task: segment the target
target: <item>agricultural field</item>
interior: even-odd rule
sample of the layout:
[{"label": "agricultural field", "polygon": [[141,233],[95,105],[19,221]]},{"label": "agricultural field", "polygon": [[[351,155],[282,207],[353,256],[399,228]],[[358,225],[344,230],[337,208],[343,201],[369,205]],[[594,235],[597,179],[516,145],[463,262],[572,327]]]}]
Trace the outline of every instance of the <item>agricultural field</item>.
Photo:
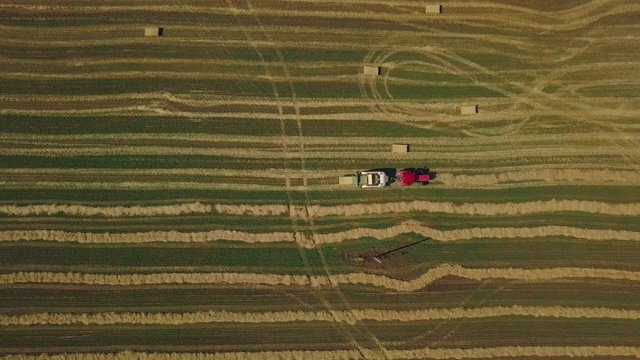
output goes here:
[{"label": "agricultural field", "polygon": [[[640,359],[640,3],[636,0],[453,0],[440,3],[406,0],[6,0],[0,4],[0,342],[0,360],[233,359],[525,359],[586,357],[596,359]],[[338,184],[338,176],[373,168],[399,169],[426,166],[436,176],[428,185],[366,189]],[[409,153],[392,153],[392,144],[410,144]],[[477,105],[478,113],[461,115],[461,106]],[[379,74],[364,74],[367,65],[380,67]]]}]

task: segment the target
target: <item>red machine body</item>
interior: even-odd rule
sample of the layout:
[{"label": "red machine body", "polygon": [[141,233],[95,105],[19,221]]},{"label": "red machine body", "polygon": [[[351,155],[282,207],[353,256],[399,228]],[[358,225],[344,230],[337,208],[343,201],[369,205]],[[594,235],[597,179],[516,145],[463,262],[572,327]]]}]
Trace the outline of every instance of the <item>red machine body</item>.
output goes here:
[{"label": "red machine body", "polygon": [[424,169],[405,169],[397,171],[396,176],[396,183],[398,186],[419,185],[423,185],[428,183],[431,179],[430,173]]}]

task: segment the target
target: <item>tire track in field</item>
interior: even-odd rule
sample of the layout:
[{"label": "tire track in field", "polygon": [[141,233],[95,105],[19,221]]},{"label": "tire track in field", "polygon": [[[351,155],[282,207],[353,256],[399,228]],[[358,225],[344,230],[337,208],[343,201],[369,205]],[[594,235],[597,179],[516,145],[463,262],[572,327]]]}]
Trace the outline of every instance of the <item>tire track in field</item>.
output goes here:
[{"label": "tire track in field", "polygon": [[[291,74],[283,55],[278,46],[274,45],[272,48],[280,65],[287,82],[290,91],[296,125],[299,151],[300,151],[300,166],[303,173],[305,173],[305,145],[302,126],[302,121],[300,109],[297,99],[297,93],[294,84],[296,80]],[[309,237],[294,227],[296,242],[300,249],[306,247],[311,247],[315,249],[322,264],[323,270],[328,279],[331,283],[331,274],[329,265],[322,250],[315,242],[315,224],[313,218],[308,215],[308,208],[310,200],[307,188],[308,182],[306,176],[303,176],[303,183],[302,187],[305,201],[302,214],[304,215],[303,219],[307,221],[309,225],[310,232]],[[348,328],[341,326],[335,326],[334,328],[353,345],[362,352],[364,348],[353,335],[354,327]],[[267,40],[273,44],[273,40],[255,12],[250,0],[244,0],[247,6],[249,12]],[[385,349],[381,343],[369,330],[364,323],[360,328],[364,328],[365,332],[368,337],[378,348],[385,359],[389,358],[385,354]],[[315,292],[315,296],[319,299],[327,310],[332,314],[335,312],[335,308],[321,293]],[[310,269],[310,264],[304,251],[298,250],[306,269]],[[292,223],[296,223],[295,208],[290,198],[289,203]],[[351,308],[346,298],[339,288],[335,287],[336,291],[347,308]],[[282,130],[285,137],[287,137],[283,126]]]},{"label": "tire track in field", "polygon": [[43,284],[73,284],[126,286],[172,284],[223,284],[248,286],[253,285],[330,287],[340,284],[346,285],[353,284],[379,287],[398,292],[411,292],[419,290],[446,276],[454,276],[479,281],[490,279],[500,279],[541,282],[562,279],[604,279],[640,282],[640,272],[614,269],[565,267],[536,269],[506,268],[466,268],[459,265],[443,264],[429,270],[417,278],[408,281],[391,278],[386,276],[363,273],[331,274],[331,283],[326,276],[287,275],[256,273],[162,273],[140,274],[108,274],[65,272],[17,272],[0,274],[0,285],[32,283]]},{"label": "tire track in field", "polygon": [[[522,85],[517,85],[529,96],[515,94],[511,91],[505,90],[505,88],[493,84],[489,84],[485,81],[480,81],[474,77],[473,78],[475,83],[480,86],[483,86],[492,90],[497,91],[510,98],[519,99],[520,103],[525,103],[534,106],[534,108],[542,108],[548,111],[554,111],[558,112],[560,110],[552,110],[552,108],[544,104],[532,97],[533,93]],[[497,74],[479,65],[461,57],[455,54],[444,51],[440,51],[440,58],[444,57],[458,62],[495,78],[500,78]],[[464,71],[459,67],[455,66],[449,62],[444,62],[452,69],[452,73],[457,74],[461,76],[469,73]],[[543,97],[550,98],[547,94],[537,94]],[[518,127],[520,128],[526,123],[522,122]],[[567,111],[564,111],[563,114],[566,115]],[[576,116],[572,114],[567,114],[570,116]]]},{"label": "tire track in field", "polygon": [[[540,83],[535,83],[533,87],[523,84],[512,83],[512,84],[522,90],[523,94],[517,94],[498,85],[491,84],[485,81],[481,81],[473,77],[476,84],[498,92],[510,98],[516,99],[522,104],[526,104],[531,106],[536,110],[549,111],[563,117],[574,120],[579,123],[586,123],[609,128],[610,126],[607,121],[599,120],[593,118],[594,110],[600,117],[608,115],[594,109],[586,103],[572,103],[562,102],[564,109],[552,106],[559,101],[558,97],[538,90],[542,86],[550,85],[548,81]],[[441,55],[451,60],[455,61],[479,72],[495,79],[503,79],[499,74],[479,64],[469,60],[452,52],[443,51]],[[621,155],[625,160],[628,155],[626,150],[617,145],[618,150],[622,150]],[[521,128],[532,118],[529,115],[528,119],[521,123],[517,128]],[[461,74],[465,73],[460,66],[454,66]],[[584,52],[588,47],[584,47],[578,52]],[[571,57],[578,55],[575,52]],[[563,60],[565,63],[568,59]]]},{"label": "tire track in field", "polygon": [[175,325],[215,323],[271,323],[319,321],[330,322],[342,322],[352,325],[367,320],[382,322],[408,322],[434,320],[469,319],[512,316],[565,318],[569,319],[586,318],[640,320],[640,310],[630,310],[624,309],[551,306],[526,306],[514,305],[507,306],[464,308],[444,308],[417,310],[353,309],[348,310],[306,311],[235,312],[229,311],[201,311],[180,313],[172,312],[109,312],[87,313],[40,313],[16,315],[0,315],[0,326],[68,325],[111,325],[118,324]]},{"label": "tire track in field", "polygon": [[451,230],[440,230],[426,227],[416,221],[407,221],[398,225],[383,229],[359,228],[333,233],[317,233],[312,240],[301,232],[250,233],[231,230],[216,230],[205,232],[156,231],[150,232],[124,233],[71,232],[60,230],[10,230],[0,231],[0,242],[31,241],[73,242],[78,243],[109,244],[142,243],[196,243],[226,240],[250,243],[294,242],[302,248],[316,249],[323,245],[336,243],[368,237],[379,239],[393,238],[402,234],[415,233],[436,241],[449,242],[484,238],[499,239],[529,239],[541,237],[560,236],[592,241],[640,241],[640,232],[621,230],[611,230],[589,229],[565,226],[551,226],[512,228],[471,228]]},{"label": "tire track in field", "polygon": [[[328,359],[341,360],[365,360],[379,359],[373,351],[366,349],[363,353],[353,350],[288,350],[257,352],[218,352],[214,353],[176,352],[152,352],[130,351],[97,353],[77,352],[66,352],[62,354],[16,354],[0,356],[0,360],[126,360],[134,359],[139,360],[284,360],[324,360]],[[390,359],[470,359],[502,357],[520,358],[529,357],[592,357],[596,356],[605,357],[631,357],[640,358],[640,347],[624,346],[508,346],[504,347],[476,348],[420,348],[404,350],[389,350]],[[54,350],[49,352],[58,352]]]},{"label": "tire track in field", "polygon": [[[278,117],[282,139],[283,164],[287,174],[285,181],[286,193],[288,208],[290,216],[293,233],[293,238],[298,248],[298,252],[307,273],[307,278],[311,281],[310,272],[312,268],[305,252],[301,248],[315,247],[304,235],[297,223],[300,220],[295,216],[293,211],[294,201],[291,195],[291,186],[289,174],[290,172],[288,164],[289,155],[288,142],[288,136],[286,132],[284,109],[282,104],[278,102]],[[262,32],[266,37],[269,43],[272,43],[273,50],[278,58],[292,97],[298,134],[300,150],[302,151],[301,164],[302,170],[304,170],[304,144],[301,131],[300,112],[298,105],[295,98],[295,91],[290,74],[281,53],[262,25],[257,15],[251,14],[253,19],[259,26]],[[361,351],[364,349],[350,331],[340,324],[334,324],[333,328],[353,345],[357,349]],[[254,45],[254,50],[262,60],[276,99],[280,102],[280,95],[277,85],[270,75],[269,65],[258,47]],[[253,41],[236,14],[237,9],[234,5],[231,0],[227,0],[227,6],[234,10],[234,17],[238,26],[241,30],[247,39]],[[318,292],[314,292],[314,294],[328,310],[332,305]],[[251,3],[247,0],[245,2],[249,12],[252,13]],[[307,180],[303,176],[303,186],[306,195],[306,190]]]}]

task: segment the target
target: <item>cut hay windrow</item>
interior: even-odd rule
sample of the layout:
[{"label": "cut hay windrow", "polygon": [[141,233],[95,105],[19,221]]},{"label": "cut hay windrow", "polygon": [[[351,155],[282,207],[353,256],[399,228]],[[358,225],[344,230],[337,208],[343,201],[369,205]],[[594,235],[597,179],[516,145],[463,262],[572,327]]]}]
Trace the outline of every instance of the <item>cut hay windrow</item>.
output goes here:
[{"label": "cut hay windrow", "polygon": [[0,326],[71,325],[77,324],[88,325],[137,324],[176,325],[211,323],[272,323],[322,321],[355,324],[359,321],[368,320],[383,322],[404,322],[434,320],[447,320],[465,318],[479,318],[513,316],[568,318],[590,318],[640,320],[640,310],[634,310],[603,308],[577,308],[557,306],[543,307],[542,306],[507,306],[472,308],[451,308],[399,311],[401,310],[365,309],[318,311],[241,312],[221,311],[203,311],[182,313],[164,312],[153,313],[117,312],[83,313],[41,313],[18,315],[0,315]]},{"label": "cut hay windrow", "polygon": [[315,244],[324,244],[337,243],[352,239],[358,239],[366,237],[372,237],[378,239],[385,239],[408,233],[415,233],[431,239],[444,242],[466,240],[478,238],[530,238],[554,236],[563,236],[587,240],[600,241],[611,240],[640,241],[640,232],[621,230],[609,230],[591,229],[563,226],[551,226],[512,228],[478,228],[447,230],[439,230],[427,227],[416,221],[407,221],[398,225],[383,229],[360,228],[334,233],[320,233],[314,235]]},{"label": "cut hay windrow", "polygon": [[182,243],[197,243],[224,240],[252,243],[296,242],[296,235],[291,232],[257,233],[253,233],[231,230],[215,230],[204,232],[153,231],[149,232],[127,233],[108,233],[72,232],[57,230],[11,230],[0,232],[0,241],[44,241],[90,243],[102,244],[131,243],[171,242]]},{"label": "cut hay windrow", "polygon": [[624,346],[508,346],[504,347],[476,348],[457,349],[453,348],[421,348],[401,350],[386,350],[384,355],[374,349],[342,350],[290,350],[255,352],[218,352],[214,353],[164,352],[139,352],[127,351],[112,353],[75,353],[49,354],[45,353],[36,355],[26,354],[17,354],[0,356],[0,360],[158,360],[324,360],[328,359],[337,360],[419,359],[474,359],[498,357],[510,357],[514,358],[535,357],[631,357],[640,358],[640,347]]},{"label": "cut hay windrow", "polygon": [[329,206],[314,205],[306,207],[279,205],[256,205],[242,204],[238,205],[193,203],[157,206],[93,206],[52,204],[30,205],[8,205],[0,206],[0,213],[13,216],[48,215],[61,214],[75,216],[97,216],[112,217],[176,215],[213,212],[230,215],[273,216],[289,214],[300,217],[353,216],[373,214],[402,213],[414,211],[454,214],[477,215],[504,215],[509,216],[556,212],[580,212],[618,216],[640,216],[640,204],[636,203],[624,204],[610,204],[602,202],[573,200],[557,200],[553,199],[548,201],[538,201],[518,203],[467,203],[459,205],[449,202],[414,201],[410,202],[373,203]]},{"label": "cut hay windrow", "polygon": [[211,205],[203,204],[199,202],[194,203],[156,206],[107,206],[103,207],[76,205],[52,204],[30,205],[23,206],[13,205],[8,205],[0,206],[0,213],[15,216],[50,215],[62,214],[73,216],[96,216],[113,217],[146,216],[173,215],[201,213],[210,213],[213,209]]},{"label": "cut hay windrow", "polygon": [[526,182],[559,183],[567,183],[574,184],[577,182],[587,182],[591,185],[596,184],[619,184],[634,185],[638,184],[638,173],[634,171],[598,170],[584,169],[535,169],[537,170],[513,171],[495,174],[469,175],[456,175],[449,173],[438,173],[437,177],[437,181],[449,187],[456,188],[482,188],[494,186],[498,184]]},{"label": "cut hay windrow", "polygon": [[307,217],[302,214],[305,214],[304,207],[302,210],[295,206],[275,205],[237,205],[217,204],[212,206],[217,213],[231,215],[240,215],[263,216],[276,216],[290,213],[293,217]]},{"label": "cut hay windrow", "polygon": [[[546,201],[537,201],[518,203],[467,203],[459,205],[449,202],[414,201],[410,202],[373,203],[329,206],[314,205],[306,207],[305,213],[313,217],[336,216],[353,216],[373,214],[402,213],[416,211],[438,213],[473,215],[504,215],[509,216],[556,212],[580,212],[619,216],[640,216],[640,204],[636,203],[626,204],[610,204],[601,202],[572,200],[557,200],[553,199]],[[250,215],[258,216],[262,214],[274,214],[268,205],[257,206],[241,205],[215,205],[216,211],[220,213]],[[282,209],[281,214],[287,212],[287,209]],[[301,208],[296,213],[303,212]]]},{"label": "cut hay windrow", "polygon": [[468,240],[476,238],[529,238],[553,236],[564,236],[588,240],[602,240],[640,241],[640,233],[622,230],[609,230],[587,229],[563,226],[547,226],[531,228],[481,228],[446,230],[439,230],[426,227],[415,221],[408,221],[386,229],[359,228],[335,233],[315,234],[313,242],[303,234],[290,232],[262,233],[249,233],[232,230],[217,230],[206,232],[192,232],[162,231],[131,233],[94,233],[72,232],[57,230],[10,230],[0,232],[0,241],[43,241],[93,243],[141,243],[164,242],[206,242],[222,240],[239,241],[251,243],[265,243],[289,241],[296,241],[308,247],[324,244],[339,243],[347,240],[368,237],[380,239],[392,238],[405,233],[417,233],[434,240],[447,242],[451,241]]},{"label": "cut hay windrow", "polygon": [[509,239],[546,237],[553,236],[562,236],[594,241],[618,240],[623,241],[640,241],[640,232],[621,230],[609,230],[591,229],[563,226],[552,226],[513,228],[480,228],[445,230],[440,230],[427,227],[416,221],[407,221],[398,225],[383,229],[359,228],[333,233],[316,233],[312,239],[302,233],[296,232],[250,233],[233,230],[216,230],[204,232],[155,231],[151,232],[118,233],[71,232],[59,230],[12,230],[0,231],[0,242],[19,241],[43,241],[89,243],[103,244],[134,243],[173,242],[177,243],[206,242],[225,240],[253,243],[296,242],[304,247],[312,248],[318,245],[338,243],[349,240],[370,237],[378,239],[386,239],[395,237],[402,234],[413,233],[419,234],[436,241],[448,242],[481,238],[505,238]]},{"label": "cut hay windrow", "polygon": [[[129,190],[133,189],[156,190],[219,190],[242,191],[279,191],[283,190],[285,186],[254,184],[230,183],[192,182],[188,181],[178,182],[140,181],[108,182],[70,181],[39,181],[33,182],[15,181],[0,182],[0,188],[9,189],[80,189]],[[294,191],[303,191],[306,189],[302,186],[293,186],[287,190]],[[360,189],[353,187],[353,192]],[[335,184],[332,188],[339,186]]]},{"label": "cut hay windrow", "polygon": [[418,290],[446,276],[455,276],[479,281],[489,279],[507,279],[525,281],[545,281],[572,278],[587,278],[634,281],[640,281],[640,272],[613,269],[583,268],[569,267],[538,269],[502,268],[465,268],[459,265],[444,264],[431,269],[419,277],[409,281],[390,278],[385,276],[362,273],[335,274],[328,276],[312,276],[247,273],[165,273],[143,274],[106,274],[63,272],[20,272],[0,274],[0,284],[21,284],[25,283],[106,285],[125,286],[162,284],[206,284],[259,285],[310,286],[314,287],[335,286],[342,284],[357,284],[381,287],[400,292],[409,292]]}]

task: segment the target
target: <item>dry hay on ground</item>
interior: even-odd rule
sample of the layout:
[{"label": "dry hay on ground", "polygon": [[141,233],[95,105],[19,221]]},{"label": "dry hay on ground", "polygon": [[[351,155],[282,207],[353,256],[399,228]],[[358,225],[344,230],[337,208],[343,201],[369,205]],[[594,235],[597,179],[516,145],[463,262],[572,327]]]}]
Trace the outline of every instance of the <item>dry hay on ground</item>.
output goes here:
[{"label": "dry hay on ground", "polygon": [[0,231],[0,242],[21,241],[36,241],[71,242],[92,244],[163,243],[169,242],[182,243],[199,243],[226,240],[252,243],[296,242],[303,248],[315,248],[321,245],[338,243],[353,239],[372,237],[378,239],[386,239],[395,237],[402,234],[415,233],[437,241],[448,242],[481,238],[505,238],[509,239],[524,238],[531,239],[552,236],[563,236],[586,240],[599,241],[615,240],[626,241],[640,241],[640,232],[621,230],[608,230],[588,229],[564,226],[549,226],[514,228],[478,228],[447,230],[440,230],[427,227],[416,221],[407,221],[398,225],[383,229],[365,228],[359,228],[332,233],[315,233],[312,237],[301,232],[250,233],[232,230],[215,230],[207,232],[193,232],[163,231],[128,233],[95,233],[71,232],[56,230],[14,230]]},{"label": "dry hay on ground", "polygon": [[640,281],[640,273],[626,270],[591,268],[558,268],[536,269],[501,268],[465,268],[459,265],[444,264],[431,269],[419,277],[409,281],[395,279],[385,276],[360,273],[335,274],[327,276],[311,276],[244,273],[168,273],[146,274],[124,274],[120,275],[104,274],[37,272],[23,272],[0,274],[0,284],[49,283],[127,286],[157,284],[224,284],[239,285],[253,284],[277,286],[310,286],[314,287],[331,286],[342,284],[359,284],[380,287],[395,291],[416,291],[446,276],[455,276],[479,281],[489,279],[509,279],[529,281],[545,281],[569,278],[597,278],[615,280]]},{"label": "dry hay on ground", "polygon": [[381,356],[378,351],[366,349],[352,350],[298,351],[287,351],[195,353],[182,352],[170,353],[137,352],[129,351],[114,353],[75,353],[31,355],[8,355],[0,357],[1,360],[64,360],[68,359],[81,360],[128,360],[134,358],[138,360],[251,360],[323,360],[327,359],[344,360],[397,359],[471,359],[501,357],[521,358],[526,357],[569,357],[620,356],[640,358],[640,347],[622,346],[511,346],[509,347],[481,348],[424,348],[405,350],[386,350],[386,356]]},{"label": "dry hay on ground", "polygon": [[[181,4],[161,5],[146,1],[134,4],[58,3],[13,0],[3,6],[1,77],[5,84],[0,100],[4,134],[0,135],[2,220],[10,230],[0,233],[3,248],[14,250],[31,241],[90,243],[86,246],[172,247],[167,242],[198,242],[193,247],[213,246],[201,242],[227,240],[256,243],[286,241],[308,249],[300,252],[305,268],[292,271],[319,275],[285,275],[289,269],[274,266],[273,273],[206,273],[194,266],[191,273],[113,274],[121,269],[106,267],[97,274],[60,271],[12,273],[7,265],[0,273],[1,285],[11,294],[12,286],[97,287],[105,284],[164,294],[166,284],[224,284],[229,287],[267,288],[287,293],[289,285],[308,287],[325,308],[295,312],[282,307],[277,311],[181,313],[182,298],[164,315],[143,307],[133,313],[114,315],[89,306],[80,314],[8,315],[3,331],[12,339],[22,335],[42,341],[41,349],[11,348],[17,353],[0,359],[235,359],[386,359],[526,357],[640,357],[638,346],[602,346],[608,339],[585,337],[557,339],[577,346],[539,346],[545,339],[527,339],[529,346],[462,348],[461,343],[398,350],[380,342],[366,324],[369,320],[394,319],[382,325],[395,332],[394,323],[416,318],[445,320],[436,332],[417,326],[438,344],[458,331],[457,323],[479,316],[559,316],[558,322],[572,324],[579,317],[599,316],[625,332],[624,318],[637,319],[637,313],[618,309],[569,307],[484,307],[492,295],[484,287],[493,281],[552,282],[557,279],[630,282],[625,295],[636,296],[639,274],[603,263],[531,270],[519,263],[501,264],[504,268],[440,265],[410,281],[328,267],[322,246],[362,237],[390,238],[411,231],[442,241],[498,237],[505,247],[516,246],[516,237],[545,242],[548,236],[565,236],[588,241],[640,241],[633,218],[639,215],[636,191],[640,169],[638,110],[638,62],[634,53],[638,5],[626,0],[543,2],[513,0],[448,2],[442,15],[427,15],[431,5],[407,1],[231,1],[212,4],[183,0]],[[349,347],[341,350],[292,351],[287,343],[260,344],[247,338],[244,352],[177,353],[136,340],[127,345],[108,343],[103,353],[72,353],[80,348],[53,346],[67,340],[42,335],[42,326],[13,329],[16,323],[58,322],[61,334],[73,323],[158,322],[182,324],[201,321],[325,321]],[[447,275],[471,279],[474,294],[452,309],[411,311],[355,310],[342,294],[340,284],[359,284],[379,292],[418,291]],[[377,166],[427,166],[439,174],[430,187],[396,190],[392,202],[381,193],[344,190],[344,197],[322,198],[338,186],[321,183],[338,175]],[[386,229],[368,229],[357,223],[344,232],[328,233],[320,217],[384,219],[389,212],[406,221],[412,211],[426,211],[424,223],[404,222]],[[214,221],[216,229],[232,229],[253,216],[283,216],[292,226],[277,233],[206,229]],[[500,217],[519,223],[469,229],[463,224],[442,232],[437,214],[454,214],[462,221],[473,216]],[[176,231],[117,234],[103,224],[119,229],[165,220],[176,224]],[[142,26],[162,23],[171,25],[171,36],[160,39],[143,38]],[[616,229],[594,229],[586,213],[617,217]],[[411,143],[416,150],[399,157],[387,148],[392,143]],[[413,201],[431,198],[428,191],[451,194],[454,202]],[[482,112],[462,117],[460,104],[481,104]],[[505,194],[489,202],[478,202],[475,190]],[[87,226],[80,232],[60,231],[73,222]],[[546,201],[538,192],[548,190],[563,199]],[[537,226],[536,213],[549,219],[549,226]],[[377,66],[369,77],[363,73],[365,63]],[[27,300],[13,314],[32,311]],[[570,211],[572,224],[555,220]],[[141,340],[150,328],[137,326]],[[148,352],[117,352],[130,347]],[[531,293],[531,303],[545,294]],[[448,300],[453,288],[440,292]],[[242,191],[243,201],[229,191]],[[92,26],[77,27],[89,18]]]},{"label": "dry hay on ground", "polygon": [[19,315],[0,315],[0,325],[7,326],[60,325],[72,325],[76,324],[89,325],[142,324],[181,325],[203,323],[266,323],[322,321],[335,322],[344,322],[352,324],[365,320],[397,322],[483,318],[487,317],[518,316],[568,318],[591,318],[640,320],[640,311],[604,308],[571,308],[559,306],[550,307],[524,306],[507,306],[475,308],[456,308],[412,310],[355,309],[343,311],[336,310],[324,311],[301,311],[259,312],[203,311],[183,313],[136,313],[128,312],[122,313],[112,312],[90,313],[43,313]]},{"label": "dry hay on ground", "polygon": [[611,204],[593,201],[563,200],[554,200],[516,203],[467,203],[459,205],[449,202],[414,201],[408,202],[372,203],[328,206],[314,205],[305,207],[281,205],[219,204],[203,204],[199,202],[184,204],[153,206],[94,206],[49,204],[20,206],[16,205],[8,205],[0,206],[0,213],[15,216],[46,215],[55,215],[120,217],[141,216],[167,216],[217,212],[221,214],[260,216],[275,216],[288,214],[295,217],[354,216],[372,214],[399,213],[415,211],[422,211],[438,213],[474,215],[505,215],[509,216],[542,213],[565,212],[580,212],[620,216],[640,216],[640,204],[635,203],[619,204]]}]

